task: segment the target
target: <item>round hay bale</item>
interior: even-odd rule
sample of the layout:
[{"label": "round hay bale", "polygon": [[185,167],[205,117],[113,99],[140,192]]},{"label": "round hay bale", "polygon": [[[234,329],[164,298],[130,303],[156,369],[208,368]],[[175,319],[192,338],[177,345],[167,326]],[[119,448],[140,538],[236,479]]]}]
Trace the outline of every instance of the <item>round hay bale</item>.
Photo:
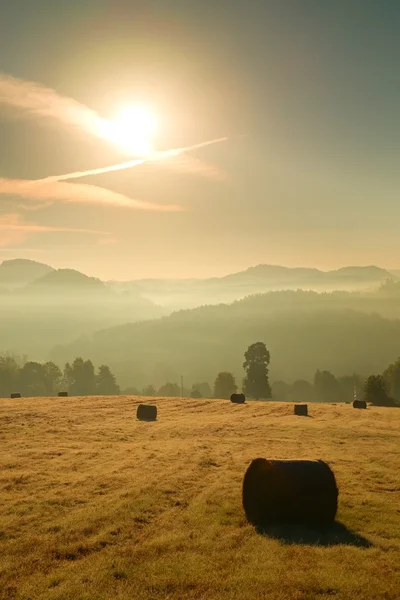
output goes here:
[{"label": "round hay bale", "polygon": [[153,405],[151,405],[139,404],[137,410],[137,419],[144,421],[155,421],[157,418],[157,407]]},{"label": "round hay bale", "polygon": [[236,393],[235,393],[231,395],[230,399],[232,403],[245,403],[245,395],[241,393],[240,394]]},{"label": "round hay bale", "polygon": [[320,460],[267,460],[263,458],[258,458],[252,461],[244,476],[242,494],[243,507],[249,522],[258,527],[265,527],[277,522],[291,522],[320,525],[332,523],[336,517],[337,508],[338,490],[333,472],[326,463]]},{"label": "round hay bale", "polygon": [[367,404],[366,401],[362,400],[354,400],[353,404],[353,408],[361,409],[365,409],[367,408]]},{"label": "round hay bale", "polygon": [[68,392],[59,392],[58,395],[58,397],[68,397],[69,393],[68,395]]},{"label": "round hay bale", "polygon": [[19,393],[11,393],[11,399],[21,398],[21,394]]},{"label": "round hay bale", "polygon": [[308,405],[300,404],[295,404],[294,407],[294,414],[298,416],[308,416]]}]

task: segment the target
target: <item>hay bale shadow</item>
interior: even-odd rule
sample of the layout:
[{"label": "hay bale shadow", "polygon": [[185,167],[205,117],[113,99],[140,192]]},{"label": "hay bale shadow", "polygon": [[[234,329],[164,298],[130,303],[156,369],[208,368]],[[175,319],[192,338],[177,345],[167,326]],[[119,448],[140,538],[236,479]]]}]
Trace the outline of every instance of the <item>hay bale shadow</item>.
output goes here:
[{"label": "hay bale shadow", "polygon": [[336,521],[332,524],[321,528],[315,528],[297,524],[282,523],[260,528],[256,528],[257,533],[266,537],[278,540],[284,544],[310,545],[327,547],[337,545],[344,545],[353,546],[361,548],[369,548],[374,545],[366,538],[352,531],[342,523]]}]

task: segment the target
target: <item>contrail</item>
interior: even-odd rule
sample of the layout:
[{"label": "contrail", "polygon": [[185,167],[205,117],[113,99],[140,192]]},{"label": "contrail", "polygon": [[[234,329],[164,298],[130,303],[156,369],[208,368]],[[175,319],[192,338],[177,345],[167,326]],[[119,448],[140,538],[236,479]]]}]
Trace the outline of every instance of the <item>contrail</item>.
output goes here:
[{"label": "contrail", "polygon": [[79,171],[66,174],[51,176],[38,180],[34,180],[37,182],[64,181],[83,177],[91,175],[95,175],[132,168],[142,164],[161,161],[170,158],[174,158],[192,150],[227,141],[228,137],[222,137],[180,148],[172,149],[155,153],[146,158],[133,160],[106,167],[84,171]]},{"label": "contrail", "polygon": [[139,200],[133,199],[107,189],[91,185],[83,184],[73,184],[60,182],[56,179],[51,178],[48,180],[16,180],[0,179],[0,195],[11,195],[41,202],[45,200],[66,202],[69,203],[83,203],[99,205],[106,205],[140,210],[153,211],[177,211],[182,209],[176,205],[168,205],[156,204]]},{"label": "contrail", "polygon": [[[18,79],[0,72],[0,103],[18,111],[18,117],[39,118],[47,118],[55,120],[64,125],[72,125],[92,135],[109,142],[116,143],[109,137],[109,121],[100,117],[97,112],[71,98],[60,95],[54,90],[36,82]],[[71,174],[53,179],[59,181],[108,172],[113,170],[126,169],[151,161],[160,160],[164,158],[172,158],[185,152],[224,141],[228,138],[221,138],[216,140],[212,140],[184,148],[180,148],[162,152],[156,152],[150,158],[133,160],[112,167],[108,167],[104,170],[96,170]],[[199,161],[196,166],[192,160],[194,171],[215,179],[224,179],[223,175],[217,174],[217,169],[206,166],[201,170]],[[187,160],[184,170],[191,171],[190,164]]]}]

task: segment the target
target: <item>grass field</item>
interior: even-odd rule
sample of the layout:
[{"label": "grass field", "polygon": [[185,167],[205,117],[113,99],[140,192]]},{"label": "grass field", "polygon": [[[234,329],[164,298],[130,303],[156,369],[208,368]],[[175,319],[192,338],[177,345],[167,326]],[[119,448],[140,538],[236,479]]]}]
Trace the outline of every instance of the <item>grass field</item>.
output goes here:
[{"label": "grass field", "polygon": [[[238,406],[225,401],[157,399],[158,422],[149,423],[135,421],[137,397],[87,398],[0,400],[0,599],[35,600],[253,599],[290,600],[334,599],[339,600],[394,600],[400,598],[400,409],[354,410],[350,405],[309,405],[310,417],[295,417],[289,404],[251,402]],[[334,470],[340,490],[338,520],[342,525],[324,534],[295,530],[262,535],[246,522],[241,504],[241,484],[247,465],[254,458],[320,458],[328,462]]]}]

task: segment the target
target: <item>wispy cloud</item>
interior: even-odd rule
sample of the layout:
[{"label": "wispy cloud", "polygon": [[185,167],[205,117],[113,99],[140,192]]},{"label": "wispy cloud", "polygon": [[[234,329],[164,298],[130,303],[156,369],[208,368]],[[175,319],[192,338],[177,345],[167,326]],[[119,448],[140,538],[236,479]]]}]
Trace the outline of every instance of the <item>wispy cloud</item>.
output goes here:
[{"label": "wispy cloud", "polygon": [[0,247],[4,248],[11,245],[22,243],[30,234],[59,232],[68,233],[72,233],[93,234],[97,235],[108,236],[108,232],[96,230],[42,225],[30,222],[25,222],[21,216],[15,213],[9,213],[0,215]]},{"label": "wispy cloud", "polygon": [[[180,206],[157,204],[130,198],[126,196],[98,186],[62,183],[73,179],[136,167],[145,163],[157,163],[182,172],[199,174],[212,179],[221,181],[225,179],[225,174],[217,168],[207,164],[194,157],[182,156],[188,152],[228,140],[224,137],[203,142],[186,147],[157,152],[144,159],[137,159],[102,168],[51,176],[38,180],[20,180],[0,179],[0,195],[16,196],[33,202],[30,207],[35,208],[47,202],[87,203],[97,205],[104,205],[149,211],[174,211],[181,210]],[[73,99],[60,95],[54,90],[35,82],[23,80],[0,73],[0,106],[8,106],[12,114],[19,118],[50,119],[69,127],[73,126],[94,136],[110,141],[106,134],[110,124],[95,111]]]},{"label": "wispy cloud", "polygon": [[175,205],[161,205],[133,199],[126,196],[101,187],[84,184],[73,184],[60,182],[53,178],[41,180],[20,180],[0,179],[0,195],[10,195],[39,202],[47,201],[56,201],[70,203],[82,203],[100,205],[105,205],[139,210],[154,211],[173,211],[180,210],[180,207]]},{"label": "wispy cloud", "polygon": [[99,136],[104,127],[104,120],[92,109],[70,98],[62,96],[54,90],[35,82],[18,79],[5,74],[0,74],[0,104],[8,106],[12,109],[15,116],[20,118],[51,119],[68,126],[74,126],[95,136]]}]

